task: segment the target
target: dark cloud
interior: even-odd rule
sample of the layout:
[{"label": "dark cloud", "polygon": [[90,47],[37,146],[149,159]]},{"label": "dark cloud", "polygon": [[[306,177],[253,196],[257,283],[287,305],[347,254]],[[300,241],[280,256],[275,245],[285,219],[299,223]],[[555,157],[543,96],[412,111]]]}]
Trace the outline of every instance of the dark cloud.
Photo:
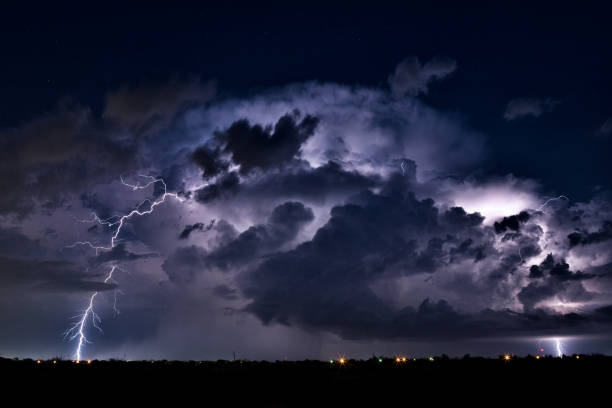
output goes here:
[{"label": "dark cloud", "polygon": [[382,183],[382,179],[377,176],[369,176],[363,175],[356,171],[344,170],[340,164],[331,161],[323,165],[315,168],[299,163],[285,168],[281,171],[269,172],[253,178],[249,178],[243,183],[236,172],[232,172],[220,177],[215,181],[196,191],[194,196],[197,201],[205,204],[220,199],[240,197],[267,199],[290,199],[316,201],[322,201],[331,197],[342,197]]},{"label": "dark cloud", "polygon": [[36,259],[40,258],[45,255],[46,251],[44,247],[40,243],[29,238],[22,234],[18,228],[0,228],[0,254],[9,257]]},{"label": "dark cloud", "polygon": [[438,212],[431,200],[418,201],[411,193],[386,196],[365,192],[352,198],[350,203],[332,208],[330,220],[315,235],[311,241],[299,245],[296,249],[272,256],[251,272],[245,275],[241,283],[244,292],[251,301],[247,309],[255,314],[265,322],[299,323],[342,332],[351,335],[362,334],[371,330],[378,331],[393,317],[392,309],[372,292],[368,286],[378,278],[391,275],[398,276],[429,272],[435,269],[441,244],[439,240],[431,239],[419,257],[416,253],[415,239],[438,229]]},{"label": "dark cloud", "polygon": [[202,103],[209,100],[215,95],[216,85],[212,82],[202,82],[198,79],[184,80],[174,79],[166,82],[154,83],[144,83],[131,87],[125,86],[107,95],[103,117],[126,125],[140,127],[148,124],[152,121],[166,121],[171,118],[182,108],[194,103]]},{"label": "dark cloud", "polygon": [[195,192],[195,199],[201,203],[207,203],[218,199],[222,199],[230,197],[236,193],[239,189],[240,182],[240,178],[236,172],[231,172],[222,176],[216,181],[201,188]]},{"label": "dark cloud", "polygon": [[369,187],[373,187],[381,183],[380,178],[373,176],[369,177],[354,171],[348,171],[344,169],[336,162],[331,161],[314,169],[309,166],[299,166],[292,168],[288,168],[281,172],[270,174],[252,181],[245,189],[246,193],[259,197],[278,197],[320,201],[330,196],[343,196],[351,193],[355,193]]},{"label": "dark cloud", "polygon": [[96,256],[89,259],[89,264],[93,266],[97,266],[109,262],[121,262],[136,261],[134,260],[153,258],[160,255],[153,253],[148,253],[136,254],[131,252],[126,249],[126,245],[122,243],[118,244],[108,251],[102,251]]},{"label": "dark cloud", "polygon": [[569,266],[564,260],[556,261],[552,254],[548,254],[546,258],[538,265],[532,265],[529,270],[529,278],[538,280],[530,283],[518,293],[517,298],[523,305],[526,311],[534,309],[537,304],[545,300],[549,300],[556,296],[561,296],[567,301],[575,301],[588,300],[593,296],[585,290],[580,281],[593,278],[595,275],[571,271]]},{"label": "dark cloud", "polygon": [[220,152],[218,148],[214,149],[206,146],[201,146],[192,153],[191,158],[203,172],[203,178],[208,179],[216,176],[228,170],[230,163],[224,160],[220,157]]},{"label": "dark cloud", "polygon": [[593,275],[570,271],[569,265],[563,260],[556,262],[552,254],[548,254],[546,258],[539,265],[532,265],[530,269],[530,278],[537,278],[548,275],[560,281],[588,279],[593,277]]},{"label": "dark cloud", "polygon": [[451,258],[450,259],[451,263],[456,261],[461,258],[470,258],[477,262],[483,260],[487,255],[488,250],[486,245],[482,245],[475,244],[475,241],[471,238],[467,238],[459,243],[458,245],[451,248],[450,251]]},{"label": "dark cloud", "polygon": [[238,299],[238,291],[237,289],[233,289],[229,287],[226,285],[218,285],[213,289],[213,293],[218,296],[226,300],[234,300]]},{"label": "dark cloud", "polygon": [[306,115],[303,119],[297,110],[292,113],[283,115],[273,127],[269,126],[264,127],[258,124],[251,125],[248,120],[244,119],[235,122],[228,128],[215,134],[217,140],[224,145],[223,151],[231,155],[233,162],[240,165],[240,174],[246,174],[255,169],[262,169],[277,168],[290,161],[297,155],[301,145],[313,135],[319,121],[316,117]]},{"label": "dark cloud", "polygon": [[214,237],[211,241],[214,247],[220,247],[224,246],[228,244],[236,238],[239,234],[237,230],[230,223],[225,220],[219,220],[215,225],[213,229],[215,233]]},{"label": "dark cloud", "polygon": [[[25,217],[38,207],[49,212],[65,205],[70,205],[70,201],[74,196],[83,194],[97,185],[106,184],[118,179],[120,175],[130,174],[147,167],[155,157],[151,153],[160,141],[151,135],[157,135],[171,123],[170,119],[191,103],[200,103],[211,98],[214,92],[214,85],[197,82],[173,80],[166,83],[142,85],[134,88],[125,87],[107,96],[103,114],[99,116],[91,110],[68,99],[61,101],[55,109],[14,128],[0,130],[0,187],[3,192],[3,199],[0,203],[0,214],[14,213]],[[148,140],[143,148],[140,136],[146,133],[155,143]]]},{"label": "dark cloud", "polygon": [[38,261],[0,257],[0,281],[2,289],[21,287],[25,289],[30,289],[42,291],[65,292],[80,292],[109,290],[115,288],[116,284],[108,284],[98,281],[93,281],[101,274],[95,273],[88,273],[71,262],[54,260]]},{"label": "dark cloud", "polygon": [[612,239],[612,221],[606,220],[598,231],[590,233],[586,232],[574,232],[568,235],[568,239],[570,244],[570,247],[574,247],[580,245],[586,245],[598,243],[606,241]]},{"label": "dark cloud", "polygon": [[272,212],[266,224],[252,226],[240,234],[232,241],[227,244],[212,251],[207,257],[208,266],[225,270],[254,260],[258,257],[276,250],[289,241],[295,238],[301,227],[314,219],[313,211],[298,202],[287,202],[276,207]]},{"label": "dark cloud", "polygon": [[504,119],[508,121],[528,116],[538,117],[545,113],[552,111],[560,101],[550,98],[543,99],[537,98],[518,98],[510,101],[507,105],[504,114]]},{"label": "dark cloud", "polygon": [[[434,274],[443,269],[470,259],[483,272],[489,271],[475,284],[488,292],[502,290],[508,277],[516,273],[525,260],[540,253],[539,239],[543,233],[539,225],[526,223],[531,219],[526,212],[505,218],[497,228],[482,225],[483,217],[478,213],[468,214],[463,208],[455,207],[440,213],[431,199],[419,200],[402,186],[402,179],[392,177],[379,194],[366,191],[350,198],[347,204],[333,208],[328,222],[318,230],[313,239],[292,250],[271,255],[256,267],[240,275],[239,285],[250,302],[246,309],[257,316],[265,323],[297,324],[307,327],[333,331],[346,338],[395,337],[484,336],[551,330],[560,327],[570,330],[594,319],[588,313],[563,315],[554,313],[546,302],[558,297],[568,302],[590,301],[595,296],[581,285],[584,280],[592,279],[596,275],[571,270],[564,260],[557,261],[551,254],[540,264],[531,267],[530,277],[532,281],[520,290],[517,298],[525,308],[523,313],[504,310],[483,309],[479,312],[462,312],[454,309],[448,301],[424,299],[419,307],[397,310],[383,297],[372,291],[372,285],[381,280],[419,274]],[[511,242],[515,249],[507,253],[500,253],[496,246],[493,232],[500,229],[517,230],[506,242]],[[478,289],[458,282],[452,284],[458,293],[467,294]],[[497,254],[489,262],[487,254]]]},{"label": "dark cloud", "polygon": [[427,95],[430,82],[444,78],[456,70],[457,64],[455,60],[445,57],[435,57],[423,65],[416,56],[408,57],[398,64],[393,74],[389,76],[388,82],[394,95],[400,97],[406,94],[412,96],[416,96],[422,93]]},{"label": "dark cloud", "polygon": [[99,124],[90,111],[78,105],[65,101],[55,111],[42,116],[15,128],[0,130],[0,188],[3,192],[3,198],[0,202],[0,213],[14,213],[25,215],[31,212],[37,205],[49,209],[57,208],[73,195],[81,193],[97,183],[109,182],[120,174],[134,169],[135,146],[128,142],[115,140],[101,129]]},{"label": "dark cloud", "polygon": [[520,225],[528,221],[531,215],[525,211],[523,211],[518,214],[509,217],[505,217],[500,221],[494,223],[494,228],[496,233],[500,234],[508,230],[519,231]]},{"label": "dark cloud", "polygon": [[75,280],[68,280],[64,281],[49,281],[38,284],[33,287],[32,289],[47,292],[98,292],[112,290],[117,288],[117,284],[113,283],[108,283],[97,281]]},{"label": "dark cloud", "polygon": [[473,213],[469,214],[461,207],[453,207],[441,215],[440,220],[441,224],[445,226],[450,230],[462,230],[467,228],[474,227],[481,225],[484,220],[484,217],[478,213]]},{"label": "dark cloud", "polygon": [[178,283],[191,281],[197,273],[211,268],[215,268],[224,271],[252,262],[256,262],[260,257],[277,250],[294,239],[302,226],[314,219],[313,211],[298,202],[287,202],[274,208],[267,223],[250,227],[232,240],[207,253],[201,248],[192,247],[178,249],[162,266],[171,280]]},{"label": "dark cloud", "polygon": [[195,231],[205,232],[211,230],[215,224],[215,220],[213,219],[206,225],[203,223],[197,223],[190,225],[186,225],[185,227],[179,236],[179,239],[185,239],[189,238],[190,234]]},{"label": "dark cloud", "polygon": [[171,281],[179,283],[189,282],[205,269],[207,265],[206,259],[207,253],[203,248],[193,245],[192,246],[179,248],[162,263],[162,268],[166,273]]}]

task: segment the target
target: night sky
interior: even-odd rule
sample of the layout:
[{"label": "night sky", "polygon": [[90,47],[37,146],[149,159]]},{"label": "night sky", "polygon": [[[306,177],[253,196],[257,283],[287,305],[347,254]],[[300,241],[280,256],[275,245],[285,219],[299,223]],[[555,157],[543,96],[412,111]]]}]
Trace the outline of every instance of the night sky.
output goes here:
[{"label": "night sky", "polygon": [[230,3],[222,8],[88,8],[7,9],[0,17],[0,356],[17,357],[215,359],[326,359],[344,356],[452,354],[557,353],[558,342],[566,353],[612,352],[612,32],[609,7],[581,4],[566,8],[556,4],[536,6],[514,2],[505,6],[456,7],[437,3],[399,8],[245,7]]}]

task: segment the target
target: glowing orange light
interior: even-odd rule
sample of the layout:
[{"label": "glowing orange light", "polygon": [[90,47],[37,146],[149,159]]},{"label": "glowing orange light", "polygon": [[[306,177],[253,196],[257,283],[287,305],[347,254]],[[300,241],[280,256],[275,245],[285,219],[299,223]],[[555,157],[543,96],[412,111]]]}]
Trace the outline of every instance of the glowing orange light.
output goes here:
[{"label": "glowing orange light", "polygon": [[504,356],[504,360],[509,361],[511,358],[511,356],[507,354],[505,355]]},{"label": "glowing orange light", "polygon": [[58,362],[55,360],[53,360],[53,364],[56,364]]},{"label": "glowing orange light", "polygon": [[540,359],[540,358],[539,354],[537,357],[536,355],[536,359]]},{"label": "glowing orange light", "polygon": [[41,361],[39,360],[37,360],[37,364],[41,364]]},{"label": "glowing orange light", "polygon": [[78,364],[81,362],[79,360],[75,360],[74,363]]},{"label": "glowing orange light", "polygon": [[89,360],[88,359],[87,364],[91,364],[91,360]]},{"label": "glowing orange light", "polygon": [[576,359],[579,359],[581,357],[578,355],[577,354]]},{"label": "glowing orange light", "polygon": [[339,360],[340,364],[345,364],[345,362],[346,362],[344,358],[340,358]]},{"label": "glowing orange light", "polygon": [[402,357],[401,361],[402,359],[402,362],[406,362],[406,357]]},{"label": "glowing orange light", "polygon": [[400,357],[396,357],[395,361],[399,363],[401,361]]}]

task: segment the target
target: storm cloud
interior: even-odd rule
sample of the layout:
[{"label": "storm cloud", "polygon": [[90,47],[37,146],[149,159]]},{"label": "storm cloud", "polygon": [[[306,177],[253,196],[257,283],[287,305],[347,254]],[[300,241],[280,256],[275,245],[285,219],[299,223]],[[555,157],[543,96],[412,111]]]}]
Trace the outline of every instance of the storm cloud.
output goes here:
[{"label": "storm cloud", "polygon": [[[255,91],[245,95],[216,94],[214,82],[175,79],[121,86],[105,95],[105,105],[94,110],[69,101],[59,105],[55,110],[16,127],[0,130],[0,186],[5,190],[0,206],[0,278],[4,293],[36,309],[53,296],[65,296],[66,307],[79,311],[92,292],[100,292],[98,313],[109,317],[119,301],[126,311],[106,324],[132,333],[123,337],[119,332],[95,343],[107,356],[118,350],[160,349],[159,341],[183,354],[198,349],[180,350],[177,332],[218,339],[220,350],[231,340],[261,336],[261,344],[277,344],[279,332],[303,340],[306,336],[344,341],[374,342],[607,332],[610,328],[610,252],[612,201],[603,190],[587,201],[545,200],[553,194],[543,184],[528,177],[494,173],[485,167],[493,146],[489,137],[458,115],[437,110],[416,97],[427,94],[432,84],[456,72],[457,62],[440,56],[423,63],[416,57],[408,57],[387,77],[390,89],[311,81]],[[554,109],[556,100],[522,98],[508,103],[505,120],[541,115]],[[16,328],[19,315],[7,311],[4,318]],[[117,268],[112,280],[106,278],[111,268]]]},{"label": "storm cloud", "polygon": [[309,115],[301,119],[299,111],[295,111],[291,114],[283,115],[273,127],[263,127],[257,124],[252,125],[245,119],[237,121],[224,131],[217,132],[215,136],[224,146],[223,151],[231,155],[232,160],[240,166],[240,173],[246,174],[255,169],[260,169],[264,170],[273,167],[278,167],[294,158],[302,145],[314,132],[318,123],[318,119]]},{"label": "storm cloud", "polygon": [[166,261],[162,266],[172,281],[181,282],[188,282],[194,278],[195,274],[214,268],[224,271],[241,266],[249,262],[255,262],[260,257],[279,249],[294,239],[302,226],[307,223],[312,221],[314,217],[312,211],[299,202],[287,202],[275,207],[268,219],[267,223],[253,226],[238,235],[232,240],[223,244],[209,252],[194,246],[177,250],[172,256],[170,262]]}]

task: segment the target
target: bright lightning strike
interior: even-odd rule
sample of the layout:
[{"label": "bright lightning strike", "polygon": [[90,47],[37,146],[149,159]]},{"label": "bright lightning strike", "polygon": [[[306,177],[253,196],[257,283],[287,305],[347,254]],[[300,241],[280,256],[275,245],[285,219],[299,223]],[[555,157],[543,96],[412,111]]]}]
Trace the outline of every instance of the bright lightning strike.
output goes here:
[{"label": "bright lightning strike", "polygon": [[402,170],[402,175],[405,175],[406,167],[406,161],[404,160],[402,160],[400,164],[401,172]]},{"label": "bright lightning strike", "polygon": [[[146,199],[139,203],[134,210],[122,216],[114,216],[104,220],[101,219],[94,213],[91,220],[84,220],[81,222],[96,222],[101,225],[107,226],[115,229],[110,241],[110,246],[96,245],[89,241],[79,241],[67,247],[87,246],[95,250],[96,256],[100,250],[112,250],[115,246],[121,231],[126,222],[134,216],[140,216],[151,214],[157,206],[165,202],[166,197],[171,197],[181,202],[184,200],[175,193],[168,193],[166,184],[163,179],[150,176],[141,175],[139,176],[151,180],[144,185],[127,183],[121,177],[121,183],[125,186],[130,188],[134,191],[145,189],[157,183],[161,184],[163,188],[163,194],[156,200]],[[79,315],[75,316],[76,323],[65,332],[65,337],[70,341],[78,339],[75,354],[75,360],[80,362],[84,345],[91,342],[87,340],[86,331],[87,321],[91,319],[92,326],[101,331],[101,319],[94,309],[94,302],[99,292],[95,291],[90,297],[86,308]],[[114,282],[113,278],[113,274],[118,267],[113,265],[105,278],[104,283]],[[116,316],[119,312],[116,305],[117,297],[117,292],[115,290],[113,309]],[[145,203],[149,203],[149,207],[145,210],[141,210]]]},{"label": "bright lightning strike", "polygon": [[554,338],[555,345],[556,347],[557,357],[562,357],[564,353],[562,343],[560,339],[558,338]]},{"label": "bright lightning strike", "polygon": [[[102,328],[98,325],[101,323],[101,319],[94,309],[94,301],[99,292],[97,291],[90,296],[88,305],[81,314],[76,316],[77,322],[64,333],[70,342],[71,341],[78,338],[77,348],[75,354],[75,359],[80,362],[81,358],[81,352],[84,344],[89,343],[85,334],[85,327],[87,320],[91,317],[92,325],[97,329],[102,332]],[[107,283],[112,280],[113,274],[116,268],[114,265],[104,279],[104,283]],[[116,303],[114,309],[116,311]]]},{"label": "bright lightning strike", "polygon": [[563,195],[559,195],[561,196],[551,198],[544,202],[537,210],[539,211],[543,211],[543,210],[546,206],[552,202],[562,199],[569,201],[570,200],[567,196]]}]

